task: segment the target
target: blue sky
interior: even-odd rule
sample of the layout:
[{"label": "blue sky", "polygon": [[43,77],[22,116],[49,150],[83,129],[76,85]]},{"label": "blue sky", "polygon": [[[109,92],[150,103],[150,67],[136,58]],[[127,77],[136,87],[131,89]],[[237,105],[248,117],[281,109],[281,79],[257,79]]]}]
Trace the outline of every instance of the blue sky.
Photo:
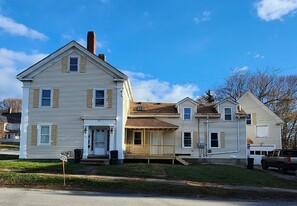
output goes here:
[{"label": "blue sky", "polygon": [[202,94],[208,89],[212,89],[223,82],[225,78],[233,72],[263,70],[277,70],[278,74],[285,75],[296,74],[297,68],[296,56],[297,52],[297,0],[161,0],[41,0],[0,0],[0,100],[9,97],[21,97],[21,84],[15,79],[15,75],[74,39],[85,46],[87,31],[95,31],[97,39],[97,52],[106,54],[108,62],[120,70],[125,72],[131,79],[134,97],[138,101],[155,101],[176,102],[187,96],[194,98]]}]

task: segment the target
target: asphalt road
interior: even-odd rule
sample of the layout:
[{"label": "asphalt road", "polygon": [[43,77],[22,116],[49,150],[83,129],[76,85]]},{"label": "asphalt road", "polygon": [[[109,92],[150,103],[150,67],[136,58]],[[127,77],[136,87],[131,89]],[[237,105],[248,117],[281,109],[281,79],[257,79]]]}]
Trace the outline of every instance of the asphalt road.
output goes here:
[{"label": "asphalt road", "polygon": [[38,190],[34,189],[6,188],[0,188],[0,206],[54,206],[66,205],[77,206],[87,205],[114,206],[122,206],[126,205],[133,206],[152,206],[195,206],[199,205],[208,206],[227,206],[231,205],[246,206],[272,206],[277,205],[296,206],[297,202],[282,202],[260,201],[229,200],[221,199],[206,199],[202,198],[198,199],[192,199],[168,197],[149,196],[138,194],[133,195],[129,194],[116,194],[91,192],[73,191]]}]

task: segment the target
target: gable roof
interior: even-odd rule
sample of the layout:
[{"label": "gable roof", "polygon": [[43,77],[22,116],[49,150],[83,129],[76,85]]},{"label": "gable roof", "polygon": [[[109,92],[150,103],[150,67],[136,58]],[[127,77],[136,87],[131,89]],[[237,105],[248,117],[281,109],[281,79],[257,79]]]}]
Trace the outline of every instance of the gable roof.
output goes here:
[{"label": "gable roof", "polygon": [[[131,102],[130,105],[130,115],[178,115],[177,110],[175,107],[175,103],[166,103],[148,102]],[[138,107],[141,106],[142,108],[142,110],[138,110],[137,107]]]},{"label": "gable roof", "polygon": [[221,101],[217,103],[216,103],[215,107],[217,107],[217,106],[222,104],[226,102],[229,102],[235,105],[239,104],[238,103],[234,101],[233,101],[230,99],[225,99]]},{"label": "gable roof", "polygon": [[89,51],[84,47],[75,41],[72,41],[67,44],[38,62],[22,72],[17,75],[17,79],[21,81],[28,81],[33,80],[33,77],[44,70],[48,68],[50,65],[47,66],[48,63],[56,59],[58,59],[58,60],[62,58],[64,53],[66,53],[73,48],[75,48],[100,65],[101,65],[109,72],[110,72],[115,75],[114,79],[120,79],[127,80],[128,78],[125,74],[120,71],[105,61],[102,60],[97,56]]},{"label": "gable roof", "polygon": [[195,105],[198,105],[198,103],[192,99],[188,97],[185,98],[176,103],[176,107],[177,106],[187,101],[188,101]]},{"label": "gable roof", "polygon": [[240,97],[238,101],[239,103],[245,100],[244,99],[244,98],[248,97],[254,101],[255,103],[259,105],[259,107],[264,108],[262,109],[271,115],[271,116],[281,123],[283,123],[283,120],[282,120],[272,111],[265,105],[254,95],[249,91],[248,90],[245,94]]}]

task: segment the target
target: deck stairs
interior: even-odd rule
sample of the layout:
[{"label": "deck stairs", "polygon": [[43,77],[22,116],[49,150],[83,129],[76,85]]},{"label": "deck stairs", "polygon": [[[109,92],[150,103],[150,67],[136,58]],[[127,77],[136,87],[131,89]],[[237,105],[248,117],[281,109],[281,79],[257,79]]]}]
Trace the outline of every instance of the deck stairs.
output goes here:
[{"label": "deck stairs", "polygon": [[190,164],[190,163],[181,158],[182,157],[175,156],[175,160],[179,162],[184,165],[186,165],[186,166]]}]

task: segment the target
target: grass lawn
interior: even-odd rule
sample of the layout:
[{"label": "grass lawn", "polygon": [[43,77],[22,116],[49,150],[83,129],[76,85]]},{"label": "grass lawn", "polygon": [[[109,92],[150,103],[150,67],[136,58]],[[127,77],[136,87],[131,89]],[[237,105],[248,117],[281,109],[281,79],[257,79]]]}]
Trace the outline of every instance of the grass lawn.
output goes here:
[{"label": "grass lawn", "polygon": [[[138,163],[136,164],[110,165],[108,166],[95,166],[97,175],[133,177],[154,178],[161,178],[173,180],[182,180],[204,182],[208,182],[220,184],[243,185],[267,187],[276,187],[293,189],[297,189],[297,183],[278,178],[263,171],[255,170],[246,170],[248,169],[233,166],[219,165],[212,165],[208,164],[202,165],[191,165],[187,166],[163,164],[146,164]],[[0,169],[8,169],[16,171],[31,173],[37,173],[39,172],[55,174],[61,174],[62,172],[61,162],[42,162],[20,161],[0,161]],[[86,165],[82,164],[77,164],[69,162],[70,163],[66,163],[66,174],[78,174],[77,170],[81,169]]]},{"label": "grass lawn", "polygon": [[109,180],[97,178],[84,178],[66,177],[66,186],[63,186],[63,177],[52,175],[47,176],[35,174],[29,174],[10,172],[0,172],[0,187],[23,187],[34,188],[57,189],[69,189],[104,192],[133,193],[164,195],[168,195],[176,197],[209,197],[232,198],[240,198],[252,200],[252,199],[277,200],[296,200],[296,194],[292,193],[268,192],[260,192],[240,190],[231,190],[214,187],[199,187],[180,185],[172,185],[165,183],[157,183],[138,181],[131,181]]},{"label": "grass lawn", "polygon": [[[42,173],[61,174],[62,172],[62,165],[61,161],[49,162],[26,161],[22,161],[18,160],[14,161],[1,161],[0,159],[0,169],[5,169],[28,173]],[[76,172],[78,170],[85,166],[84,164],[78,164],[72,163],[68,162],[70,163],[65,163],[65,169],[67,174],[72,174]]]},{"label": "grass lawn", "polygon": [[297,183],[282,179],[279,178],[259,170],[247,170],[246,168],[242,168],[234,166],[204,164],[206,165],[188,165],[190,166],[159,164],[126,164],[122,165],[113,165],[106,167],[102,166],[98,167],[97,171],[97,175],[125,176],[128,177],[134,176],[137,177],[158,178],[162,178],[176,180],[183,180],[203,182],[208,182],[221,184],[242,185],[256,186],[267,187],[275,187],[297,189]]}]

